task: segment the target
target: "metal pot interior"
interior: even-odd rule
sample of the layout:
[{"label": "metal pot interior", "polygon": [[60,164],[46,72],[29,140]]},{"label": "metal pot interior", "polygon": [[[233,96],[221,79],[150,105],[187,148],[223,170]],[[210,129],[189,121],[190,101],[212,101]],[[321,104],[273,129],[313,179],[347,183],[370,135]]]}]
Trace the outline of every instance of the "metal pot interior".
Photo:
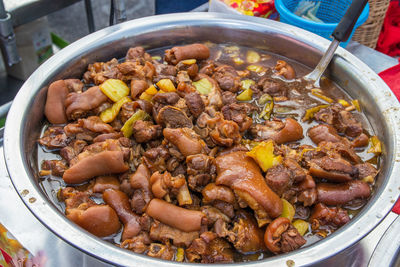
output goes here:
[{"label": "metal pot interior", "polygon": [[[83,251],[105,261],[120,265],[152,265],[173,266],[177,263],[167,262],[122,250],[91,235],[68,221],[52,202],[39,186],[37,173],[37,162],[35,156],[36,142],[44,119],[43,112],[47,87],[51,82],[59,79],[80,77],[89,63],[123,57],[129,47],[140,45],[148,49],[198,42],[230,43],[250,47],[255,47],[287,57],[309,67],[315,66],[328,45],[328,41],[297,28],[269,20],[247,17],[207,13],[183,13],[145,18],[120,24],[89,35],[64,49],[41,66],[27,81],[16,98],[7,119],[5,138],[5,153],[8,170],[15,187],[20,194],[24,190],[28,190],[29,194],[20,196],[36,217],[57,235]],[[376,74],[351,54],[340,48],[328,70],[328,76],[354,98],[359,99],[365,113],[375,133],[384,142],[384,152],[381,159],[381,169],[378,177],[374,194],[369,202],[353,220],[326,239],[291,253],[248,264],[257,266],[266,263],[284,265],[289,258],[299,265],[315,263],[333,255],[355,243],[375,227],[390,209],[398,195],[400,181],[395,181],[399,172],[398,160],[400,162],[399,150],[398,111],[400,106],[390,90]]]}]

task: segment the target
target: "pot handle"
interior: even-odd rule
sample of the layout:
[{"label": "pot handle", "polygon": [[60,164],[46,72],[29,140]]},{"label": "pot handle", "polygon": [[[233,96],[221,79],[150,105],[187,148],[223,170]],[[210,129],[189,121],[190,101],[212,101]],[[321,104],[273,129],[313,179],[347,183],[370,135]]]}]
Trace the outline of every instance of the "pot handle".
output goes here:
[{"label": "pot handle", "polygon": [[333,32],[332,35],[335,39],[341,42],[346,42],[349,37],[350,36],[356,22],[362,12],[368,1],[369,0],[353,0],[352,4],[350,6],[347,10],[345,14],[338,25]]}]

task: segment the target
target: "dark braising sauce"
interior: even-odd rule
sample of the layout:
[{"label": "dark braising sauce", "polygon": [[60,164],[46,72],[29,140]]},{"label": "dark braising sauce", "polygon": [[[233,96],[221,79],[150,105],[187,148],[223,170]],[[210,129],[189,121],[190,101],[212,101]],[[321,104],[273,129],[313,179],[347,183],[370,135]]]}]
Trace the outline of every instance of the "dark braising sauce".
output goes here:
[{"label": "dark braising sauce", "polygon": [[[307,67],[284,57],[260,50],[228,44],[219,45],[208,43],[185,51],[181,47],[170,49],[164,59],[166,47],[145,52],[136,48],[129,51],[125,59],[90,65],[87,72],[76,80],[65,80],[49,89],[46,109],[61,110],[59,116],[46,113],[47,119],[37,149],[37,163],[41,188],[56,207],[70,219],[85,229],[109,242],[138,253],[170,260],[207,263],[220,262],[240,262],[258,260],[306,246],[323,239],[357,215],[370,196],[379,167],[379,151],[371,152],[373,131],[357,102],[330,80],[324,79],[319,90],[299,78],[311,71]],[[115,106],[124,96],[127,103],[122,103],[112,119],[106,118],[105,110]],[[121,88],[121,84],[106,85],[108,79],[122,80],[128,87]],[[182,213],[181,223],[167,214]],[[90,87],[94,94],[85,100],[83,96]],[[111,86],[123,96],[112,95]],[[93,86],[102,87],[94,93]],[[98,162],[109,167],[96,166]],[[51,132],[52,126],[60,126]]]}]

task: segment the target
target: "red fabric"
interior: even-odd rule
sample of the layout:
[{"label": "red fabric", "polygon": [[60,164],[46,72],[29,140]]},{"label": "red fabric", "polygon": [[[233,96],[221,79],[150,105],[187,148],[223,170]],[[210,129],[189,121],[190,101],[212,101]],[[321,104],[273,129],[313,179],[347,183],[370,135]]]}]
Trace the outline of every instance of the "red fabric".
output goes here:
[{"label": "red fabric", "polygon": [[393,92],[396,96],[399,101],[400,101],[400,64],[397,65],[379,73],[379,75],[386,83],[392,90]]},{"label": "red fabric", "polygon": [[[400,101],[400,64],[397,65],[382,72],[378,74],[387,84],[392,90],[393,92],[396,96],[399,101]],[[398,214],[400,214],[400,197],[397,202],[393,208],[392,211]],[[400,34],[399,37],[400,39]]]},{"label": "red fabric", "polygon": [[6,252],[2,249],[0,247],[0,251],[6,263],[8,264],[12,261],[12,257]]},{"label": "red fabric", "polygon": [[392,210],[393,212],[400,215],[400,200],[399,198]]},{"label": "red fabric", "polygon": [[382,30],[378,40],[376,50],[388,55],[393,56],[400,56],[400,0],[391,1],[384,21]]}]

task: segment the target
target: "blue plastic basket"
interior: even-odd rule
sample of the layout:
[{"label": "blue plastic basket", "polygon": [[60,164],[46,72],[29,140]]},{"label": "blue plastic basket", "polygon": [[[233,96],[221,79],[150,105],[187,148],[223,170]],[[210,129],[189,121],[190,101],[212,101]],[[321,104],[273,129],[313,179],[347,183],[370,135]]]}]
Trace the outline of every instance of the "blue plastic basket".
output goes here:
[{"label": "blue plastic basket", "polygon": [[[293,13],[300,0],[275,0],[275,6],[280,16],[280,21],[289,24],[299,27],[319,35],[327,39],[332,40],[331,35],[333,31],[352,2],[352,0],[310,0],[314,2],[321,2],[320,6],[316,15],[320,19],[326,23],[320,23],[305,19]],[[360,26],[367,20],[369,12],[369,4],[367,4],[356,23],[352,33],[347,42],[341,43],[341,47],[345,47],[348,43],[353,35],[356,28]]]}]

